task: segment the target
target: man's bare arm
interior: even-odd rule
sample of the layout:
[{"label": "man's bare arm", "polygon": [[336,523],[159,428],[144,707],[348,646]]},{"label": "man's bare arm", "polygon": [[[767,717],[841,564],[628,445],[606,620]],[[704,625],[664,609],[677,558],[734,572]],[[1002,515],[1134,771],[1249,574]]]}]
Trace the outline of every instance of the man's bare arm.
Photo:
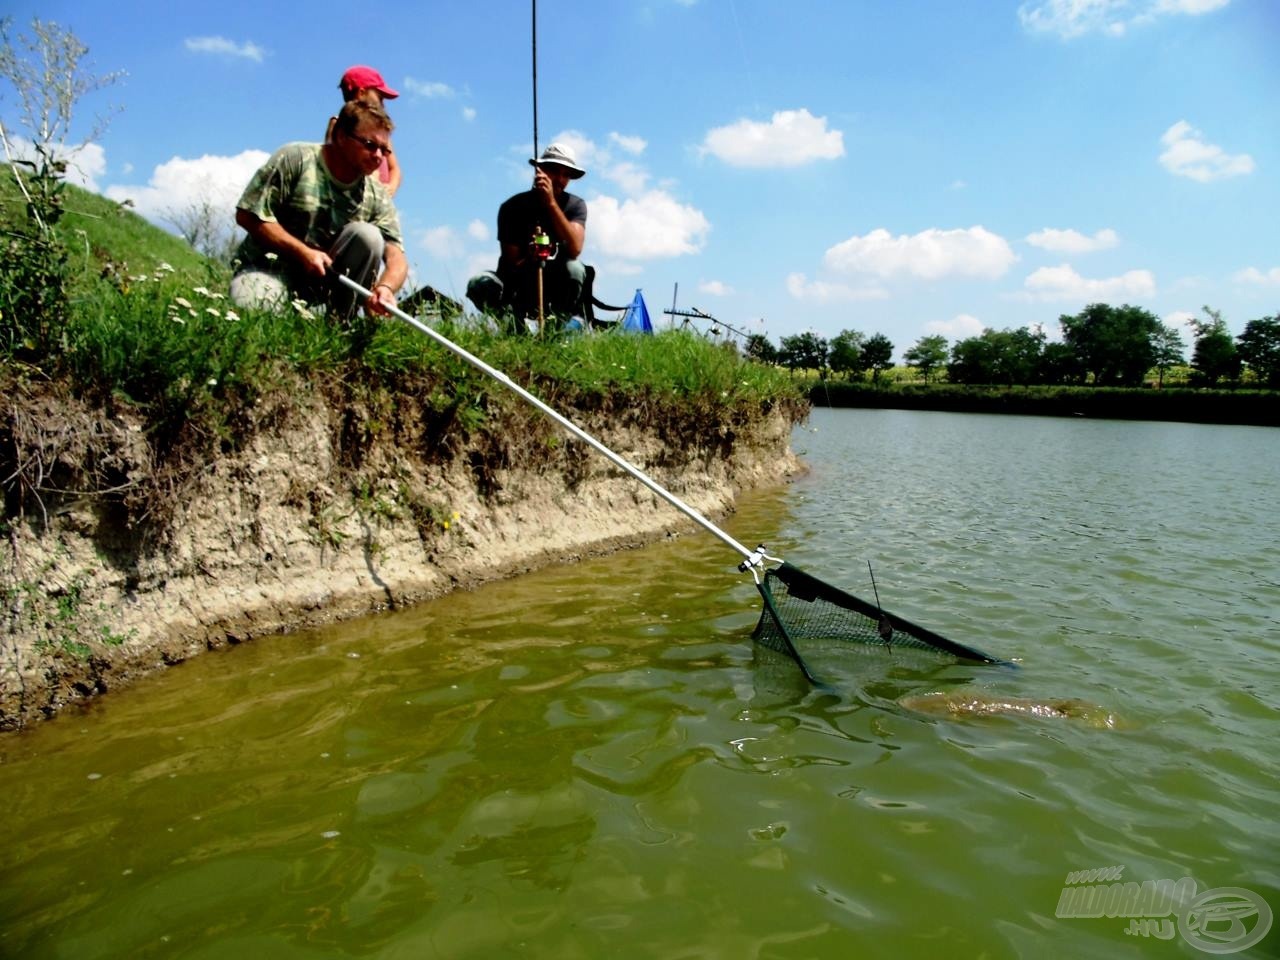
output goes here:
[{"label": "man's bare arm", "polygon": [[333,261],[326,252],[310,247],[290,234],[277,222],[263,220],[243,209],[236,209],[236,223],[245,230],[263,250],[287,257],[300,265],[307,274],[322,277]]},{"label": "man's bare arm", "polygon": [[575,259],[581,254],[585,240],[585,224],[570,221],[555,199],[555,190],[551,178],[540,168],[535,174],[534,189],[542,201],[546,222],[541,224],[561,246],[563,252],[571,259]]}]

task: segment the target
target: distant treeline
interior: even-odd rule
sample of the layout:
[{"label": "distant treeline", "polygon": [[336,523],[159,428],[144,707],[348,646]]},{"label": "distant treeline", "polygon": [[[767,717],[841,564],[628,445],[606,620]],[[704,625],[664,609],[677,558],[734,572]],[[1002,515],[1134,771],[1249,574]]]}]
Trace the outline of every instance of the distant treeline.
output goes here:
[{"label": "distant treeline", "polygon": [[[1092,303],[1076,315],[1060,315],[1061,341],[1050,341],[1041,327],[985,331],[950,345],[942,335],[925,336],[902,354],[906,365],[927,383],[945,378],[951,384],[984,385],[1086,385],[1102,387],[1141,387],[1148,377],[1159,387],[1187,362],[1181,333],[1143,308]],[[1206,319],[1188,322],[1194,334],[1188,381],[1193,388],[1226,385],[1280,388],[1280,315],[1250,320],[1240,335],[1232,337],[1220,312],[1205,306]],[[829,341],[812,332],[783,337],[777,349],[760,333],[747,338],[745,352],[759,361],[781,365],[796,371],[812,370],[854,381],[868,378],[877,385],[893,367],[894,344],[880,332],[870,336],[856,330],[843,330]]]},{"label": "distant treeline", "polygon": [[1267,426],[1280,426],[1280,393],[1274,390],[1169,388],[1160,389],[1077,386],[978,386],[951,384],[849,382],[842,380],[815,380],[809,390],[809,400],[816,406],[911,409],[965,412],[1191,422]]}]

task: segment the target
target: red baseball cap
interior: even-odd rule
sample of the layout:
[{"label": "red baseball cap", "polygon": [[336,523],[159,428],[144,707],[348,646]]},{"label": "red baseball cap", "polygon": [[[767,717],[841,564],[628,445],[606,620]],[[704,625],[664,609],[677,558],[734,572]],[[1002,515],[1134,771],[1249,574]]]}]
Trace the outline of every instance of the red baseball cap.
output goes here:
[{"label": "red baseball cap", "polygon": [[380,73],[369,66],[358,65],[350,67],[343,75],[339,85],[340,89],[356,92],[366,89],[374,89],[380,92],[386,99],[398,98],[399,92],[387,86]]}]

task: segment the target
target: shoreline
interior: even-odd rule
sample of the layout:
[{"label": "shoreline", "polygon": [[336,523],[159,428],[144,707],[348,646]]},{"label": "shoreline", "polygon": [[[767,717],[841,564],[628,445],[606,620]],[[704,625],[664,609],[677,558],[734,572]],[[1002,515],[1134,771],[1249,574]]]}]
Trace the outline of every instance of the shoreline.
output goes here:
[{"label": "shoreline", "polygon": [[[417,604],[463,589],[552,565],[637,547],[698,526],[653,492],[578,440],[529,442],[530,421],[499,425],[520,435],[527,459],[476,463],[489,438],[472,438],[443,460],[411,448],[393,435],[371,441],[361,449],[358,477],[346,468],[334,411],[319,391],[281,400],[239,451],[205,464],[175,496],[171,516],[160,526],[134,522],[106,497],[81,497],[9,522],[2,582],[9,607],[0,646],[0,731],[17,731],[208,650]],[[788,442],[799,412],[776,409],[698,441],[674,446],[661,429],[643,430],[601,417],[583,427],[693,508],[712,520],[733,511],[737,493],[783,483],[804,471]],[[109,426],[109,444],[125,462],[137,440],[137,425],[115,419]]]}]

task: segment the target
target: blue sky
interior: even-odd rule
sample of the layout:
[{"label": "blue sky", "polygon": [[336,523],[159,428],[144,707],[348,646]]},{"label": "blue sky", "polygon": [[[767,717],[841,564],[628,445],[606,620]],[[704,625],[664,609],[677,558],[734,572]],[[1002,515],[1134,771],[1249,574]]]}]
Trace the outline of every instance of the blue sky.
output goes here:
[{"label": "blue sky", "polygon": [[[846,328],[888,335],[900,353],[926,334],[941,333],[951,342],[984,329],[1041,325],[1056,337],[1058,317],[1096,301],[1139,304],[1175,325],[1214,306],[1237,333],[1248,320],[1280,313],[1280,56],[1280,5],[1273,0],[902,0],[887,2],[792,0],[538,0],[539,145],[558,139],[574,144],[589,173],[575,188],[590,205],[585,259],[597,265],[600,298],[623,304],[640,287],[656,321],[673,300],[774,339],[810,329],[827,338]],[[242,184],[270,151],[291,140],[319,140],[340,102],[337,79],[353,63],[374,65],[403,95],[389,104],[405,180],[397,199],[414,279],[460,297],[469,274],[496,262],[495,215],[500,201],[529,184],[533,134],[530,0],[406,4],[352,17],[346,3],[257,3],[45,2],[6,4],[22,32],[33,14],[69,27],[88,45],[94,71],[124,70],[124,80],[84,100],[73,140],[115,104],[108,129],[78,160],[83,180],[109,197],[129,197],[154,220],[203,198],[232,209]],[[4,90],[0,116],[13,129],[13,93]]]}]

